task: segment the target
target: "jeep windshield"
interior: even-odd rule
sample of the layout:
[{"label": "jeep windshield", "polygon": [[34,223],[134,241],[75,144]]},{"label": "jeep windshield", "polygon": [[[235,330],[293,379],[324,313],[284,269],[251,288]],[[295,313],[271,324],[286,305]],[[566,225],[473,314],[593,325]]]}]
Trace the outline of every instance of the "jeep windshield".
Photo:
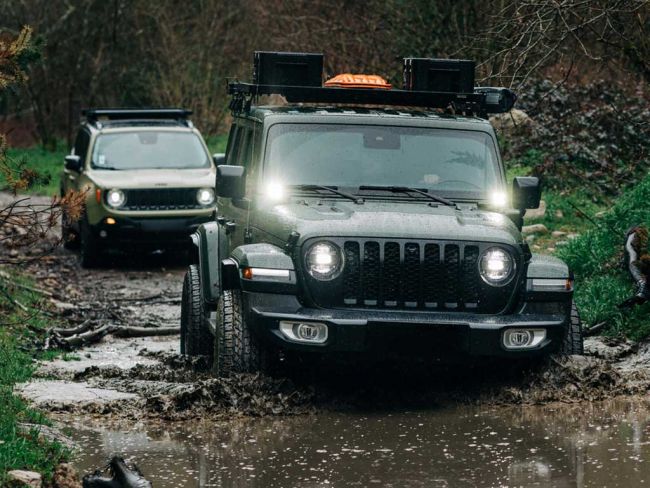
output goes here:
[{"label": "jeep windshield", "polygon": [[119,170],[150,169],[177,169],[206,168],[210,167],[210,159],[199,138],[195,133],[187,132],[153,130],[129,131],[101,134],[97,137],[92,154],[92,167],[96,169]]},{"label": "jeep windshield", "polygon": [[480,131],[431,128],[344,124],[303,124],[279,123],[269,129],[264,170],[265,181],[288,186],[315,184],[348,190],[366,195],[385,193],[379,187],[408,187],[447,197],[488,199],[494,191],[504,191],[494,143],[489,134]]}]

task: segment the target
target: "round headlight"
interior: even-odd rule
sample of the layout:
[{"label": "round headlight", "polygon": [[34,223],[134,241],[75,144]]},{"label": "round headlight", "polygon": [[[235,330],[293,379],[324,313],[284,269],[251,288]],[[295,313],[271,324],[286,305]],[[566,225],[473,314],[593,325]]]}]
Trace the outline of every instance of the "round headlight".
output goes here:
[{"label": "round headlight", "polygon": [[215,191],[211,188],[202,188],[197,191],[197,200],[199,204],[204,206],[208,206],[214,203],[215,197]]},{"label": "round headlight", "polygon": [[306,267],[309,274],[316,279],[324,281],[331,280],[339,275],[343,267],[343,259],[339,247],[329,242],[322,241],[314,244],[310,247],[306,255]]},{"label": "round headlight", "polygon": [[516,264],[511,254],[504,249],[497,247],[492,247],[483,252],[479,261],[479,269],[482,279],[487,283],[494,286],[502,286],[508,283],[513,278]]},{"label": "round headlight", "polygon": [[120,207],[125,204],[126,198],[125,194],[122,190],[116,189],[112,189],[107,192],[106,197],[107,202],[111,207],[116,208]]}]

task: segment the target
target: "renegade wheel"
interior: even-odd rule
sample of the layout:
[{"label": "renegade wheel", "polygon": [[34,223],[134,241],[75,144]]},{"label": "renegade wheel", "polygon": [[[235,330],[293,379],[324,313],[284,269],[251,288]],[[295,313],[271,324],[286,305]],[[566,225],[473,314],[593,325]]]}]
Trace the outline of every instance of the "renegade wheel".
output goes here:
[{"label": "renegade wheel", "polygon": [[181,353],[193,356],[201,355],[208,356],[212,356],[212,337],[208,329],[206,320],[205,307],[201,294],[201,288],[199,270],[196,265],[190,265],[184,279],[182,292],[181,315],[181,332],[180,345]]},{"label": "renegade wheel", "polygon": [[245,320],[243,312],[242,295],[239,290],[224,290],[219,300],[217,312],[217,334],[214,341],[214,352],[213,371],[218,376],[227,376],[238,373],[251,373],[260,371],[264,369],[263,352],[261,346],[252,334]]},{"label": "renegade wheel", "polygon": [[65,211],[63,211],[61,217],[61,228],[63,244],[65,248],[70,250],[79,248],[80,240],[78,233],[73,230],[71,224],[70,220]]},{"label": "renegade wheel", "polygon": [[101,253],[101,249],[96,237],[92,233],[89,225],[85,219],[85,218],[80,221],[81,233],[81,241],[80,245],[81,263],[82,267],[87,268],[97,267],[100,263]]},{"label": "renegade wheel", "polygon": [[560,350],[561,353],[567,355],[583,355],[583,347],[582,326],[580,316],[576,304],[572,301],[570,319],[567,328],[567,332]]}]

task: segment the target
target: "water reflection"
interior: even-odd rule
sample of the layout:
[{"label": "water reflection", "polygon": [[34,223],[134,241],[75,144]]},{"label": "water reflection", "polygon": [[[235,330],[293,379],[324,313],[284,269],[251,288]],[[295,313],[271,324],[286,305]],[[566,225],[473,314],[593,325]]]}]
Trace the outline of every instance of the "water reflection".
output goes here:
[{"label": "water reflection", "polygon": [[76,459],[76,465],[83,473],[104,464],[111,455],[120,454],[136,462],[157,487],[217,486],[222,487],[293,487],[372,486],[399,487],[517,486],[566,487],[601,486],[643,486],[650,477],[650,466],[644,461],[650,458],[650,403],[638,399],[569,406],[486,408],[460,408],[366,415],[337,413],[302,417],[245,419],[228,422],[203,422],[162,425],[113,425],[63,418],[72,436],[84,448]]}]

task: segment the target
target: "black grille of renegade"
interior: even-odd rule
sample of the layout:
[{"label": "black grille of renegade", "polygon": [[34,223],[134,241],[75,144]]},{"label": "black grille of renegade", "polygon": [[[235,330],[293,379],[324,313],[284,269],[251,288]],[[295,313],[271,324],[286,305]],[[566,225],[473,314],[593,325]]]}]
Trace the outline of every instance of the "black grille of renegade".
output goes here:
[{"label": "black grille of renegade", "polygon": [[198,188],[175,188],[171,189],[141,189],[125,190],[126,200],[123,210],[149,210],[147,211],[162,210],[197,209],[202,207],[197,201],[197,194]]},{"label": "black grille of renegade", "polygon": [[[379,240],[360,240],[322,239],[335,243],[341,248],[344,258],[344,269],[338,278],[329,282],[318,281],[307,275],[308,286],[312,296],[318,305],[326,307],[345,308],[364,308],[410,310],[425,310],[447,312],[499,313],[506,307],[516,286],[517,278],[504,287],[492,287],[481,279],[478,269],[478,258],[483,250],[496,245],[489,243],[467,243],[455,241]],[[519,255],[509,248],[517,261],[517,276],[520,268]],[[309,247],[317,239],[306,244],[305,249]]]}]

